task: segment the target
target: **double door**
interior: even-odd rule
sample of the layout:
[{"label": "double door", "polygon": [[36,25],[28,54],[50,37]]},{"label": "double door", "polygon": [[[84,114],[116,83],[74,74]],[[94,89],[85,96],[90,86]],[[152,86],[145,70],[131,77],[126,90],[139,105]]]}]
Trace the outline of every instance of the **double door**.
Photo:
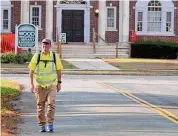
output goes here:
[{"label": "double door", "polygon": [[62,33],[66,33],[66,38],[67,42],[84,42],[84,10],[62,10]]}]

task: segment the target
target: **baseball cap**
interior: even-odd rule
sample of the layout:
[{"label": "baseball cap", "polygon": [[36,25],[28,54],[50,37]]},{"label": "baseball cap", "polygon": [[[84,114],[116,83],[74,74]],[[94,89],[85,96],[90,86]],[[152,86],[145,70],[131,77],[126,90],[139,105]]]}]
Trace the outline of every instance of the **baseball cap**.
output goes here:
[{"label": "baseball cap", "polygon": [[42,43],[46,43],[51,44],[51,40],[45,38],[45,39],[42,40]]}]

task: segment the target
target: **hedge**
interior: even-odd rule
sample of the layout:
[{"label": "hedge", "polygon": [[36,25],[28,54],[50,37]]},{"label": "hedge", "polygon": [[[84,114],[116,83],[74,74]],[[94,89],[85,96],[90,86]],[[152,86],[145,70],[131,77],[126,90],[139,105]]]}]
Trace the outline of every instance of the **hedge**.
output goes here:
[{"label": "hedge", "polygon": [[135,43],[131,44],[131,57],[134,58],[146,58],[163,59],[177,59],[178,53],[178,43],[174,43],[160,42],[143,42],[139,43]]},{"label": "hedge", "polygon": [[6,53],[1,54],[0,59],[1,59],[1,63],[10,63],[23,64],[30,61],[33,55],[30,53],[29,52],[19,53],[15,55],[14,53],[10,52]]}]

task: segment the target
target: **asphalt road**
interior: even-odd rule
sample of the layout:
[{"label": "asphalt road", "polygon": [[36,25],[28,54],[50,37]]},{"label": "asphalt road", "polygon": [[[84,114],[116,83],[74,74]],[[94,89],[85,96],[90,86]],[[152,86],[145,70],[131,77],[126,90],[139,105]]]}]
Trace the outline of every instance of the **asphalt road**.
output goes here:
[{"label": "asphalt road", "polygon": [[15,108],[22,112],[22,121],[19,127],[19,136],[38,136],[42,135],[67,136],[161,136],[178,136],[178,81],[178,76],[133,76],[87,75],[63,75],[62,91],[57,94],[56,105],[56,119],[54,123],[55,127],[55,132],[51,134],[47,133],[39,133],[36,118],[36,109],[35,100],[33,94],[30,92],[28,83],[29,83],[28,75],[1,75],[3,79],[9,79],[18,81],[26,87],[18,100],[14,102]]}]

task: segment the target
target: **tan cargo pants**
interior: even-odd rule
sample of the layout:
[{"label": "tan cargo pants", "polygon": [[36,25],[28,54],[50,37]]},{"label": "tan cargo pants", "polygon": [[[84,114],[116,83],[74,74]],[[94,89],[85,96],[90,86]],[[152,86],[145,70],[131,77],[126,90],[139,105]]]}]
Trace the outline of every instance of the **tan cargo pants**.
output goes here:
[{"label": "tan cargo pants", "polygon": [[[52,122],[53,124],[55,113],[55,104],[56,90],[56,86],[53,85],[53,86],[43,88],[40,86],[36,86],[35,89],[35,94],[37,105],[37,114],[38,122],[39,126],[45,125],[47,123],[51,124]],[[47,119],[46,121],[45,112],[45,103],[49,104],[48,105],[47,115]]]}]

